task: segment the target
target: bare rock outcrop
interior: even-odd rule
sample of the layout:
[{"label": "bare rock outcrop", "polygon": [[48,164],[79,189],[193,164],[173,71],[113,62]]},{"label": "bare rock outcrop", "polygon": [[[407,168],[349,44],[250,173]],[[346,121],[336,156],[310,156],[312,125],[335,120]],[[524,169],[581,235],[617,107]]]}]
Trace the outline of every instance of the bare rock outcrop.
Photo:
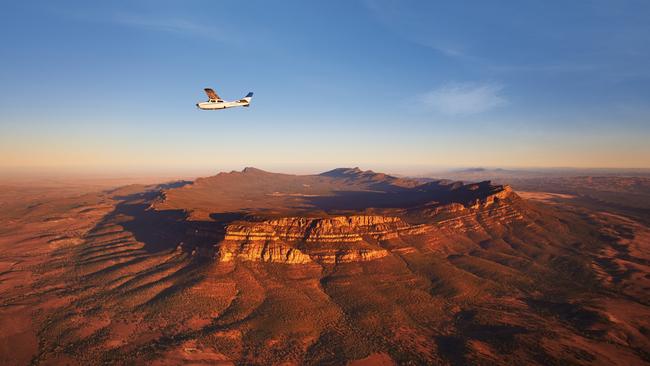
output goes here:
[{"label": "bare rock outcrop", "polygon": [[342,216],[323,218],[295,217],[288,217],[258,222],[248,221],[227,225],[225,240],[265,241],[270,240],[275,240],[328,243],[350,243],[364,241],[363,236],[371,236],[379,239],[412,228],[399,217],[383,216],[373,216],[361,215],[359,216]]},{"label": "bare rock outcrop", "polygon": [[352,249],[334,250],[319,250],[313,251],[310,255],[316,261],[320,263],[334,264],[343,263],[367,261],[378,259],[388,256],[389,252],[384,249]]},{"label": "bare rock outcrop", "polygon": [[371,237],[375,240],[384,240],[416,229],[406,223],[399,217],[374,215],[359,215],[357,216],[340,216],[321,218],[297,217],[286,217],[262,221],[241,221],[227,225],[223,241],[217,244],[217,258],[222,261],[230,261],[236,258],[244,260],[293,264],[302,264],[314,261],[322,263],[341,263],[373,260],[387,256],[389,252],[384,249],[370,245],[365,238]]},{"label": "bare rock outcrop", "polygon": [[215,255],[219,261],[228,262],[236,259],[265,262],[291,264],[304,264],[312,262],[309,256],[298,249],[278,241],[257,241],[241,243],[234,241],[228,241],[221,243]]}]

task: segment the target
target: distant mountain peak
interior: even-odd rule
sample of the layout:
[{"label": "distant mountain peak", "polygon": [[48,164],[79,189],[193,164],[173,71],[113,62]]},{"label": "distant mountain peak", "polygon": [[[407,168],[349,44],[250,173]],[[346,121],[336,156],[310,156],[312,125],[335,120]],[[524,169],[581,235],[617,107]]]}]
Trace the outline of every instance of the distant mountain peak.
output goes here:
[{"label": "distant mountain peak", "polygon": [[255,173],[267,173],[266,171],[253,167],[245,167],[242,171],[242,173],[248,174]]},{"label": "distant mountain peak", "polygon": [[484,172],[488,170],[487,169],[482,167],[472,167],[474,168],[470,168],[462,169],[458,170],[459,172],[470,173]]},{"label": "distant mountain peak", "polygon": [[320,174],[321,176],[336,177],[341,177],[354,176],[359,175],[364,173],[365,172],[358,167],[353,167],[355,168],[338,168],[328,171],[324,172]]}]

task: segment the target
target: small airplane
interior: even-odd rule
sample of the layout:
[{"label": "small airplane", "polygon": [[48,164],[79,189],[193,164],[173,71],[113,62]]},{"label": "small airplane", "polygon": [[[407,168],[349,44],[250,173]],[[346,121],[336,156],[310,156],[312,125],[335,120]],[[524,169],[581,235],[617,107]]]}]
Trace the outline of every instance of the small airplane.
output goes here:
[{"label": "small airplane", "polygon": [[239,100],[230,102],[222,100],[216,93],[213,89],[209,88],[204,88],[205,92],[209,98],[208,101],[204,102],[197,103],[196,105],[199,109],[206,110],[216,110],[229,108],[236,107],[249,107],[253,96],[253,92],[249,92],[246,96]]}]

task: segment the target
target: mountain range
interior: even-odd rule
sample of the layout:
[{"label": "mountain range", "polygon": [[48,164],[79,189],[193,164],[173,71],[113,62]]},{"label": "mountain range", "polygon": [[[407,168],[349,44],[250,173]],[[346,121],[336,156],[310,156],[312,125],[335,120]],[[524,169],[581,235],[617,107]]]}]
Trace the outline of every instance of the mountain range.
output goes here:
[{"label": "mountain range", "polygon": [[400,178],[357,168],[341,168],[314,175],[279,174],[248,168],[204,178],[148,186],[132,185],[104,191],[56,197],[23,206],[6,201],[0,236],[3,252],[0,293],[0,323],[22,347],[8,349],[8,338],[0,340],[0,354],[4,364],[180,364],[453,364],[513,365],[528,364],[640,364],[650,362],[650,249],[650,230],[641,219],[571,203],[570,197],[517,191],[505,184]]}]

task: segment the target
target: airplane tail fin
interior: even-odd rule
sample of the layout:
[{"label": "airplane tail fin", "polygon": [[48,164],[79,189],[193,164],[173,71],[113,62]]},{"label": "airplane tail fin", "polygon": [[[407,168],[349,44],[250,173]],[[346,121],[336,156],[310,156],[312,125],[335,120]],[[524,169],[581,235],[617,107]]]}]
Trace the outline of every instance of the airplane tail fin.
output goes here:
[{"label": "airplane tail fin", "polygon": [[249,105],[251,101],[253,96],[253,92],[249,92],[245,97],[238,101],[242,103],[247,103],[246,107],[247,106]]}]

